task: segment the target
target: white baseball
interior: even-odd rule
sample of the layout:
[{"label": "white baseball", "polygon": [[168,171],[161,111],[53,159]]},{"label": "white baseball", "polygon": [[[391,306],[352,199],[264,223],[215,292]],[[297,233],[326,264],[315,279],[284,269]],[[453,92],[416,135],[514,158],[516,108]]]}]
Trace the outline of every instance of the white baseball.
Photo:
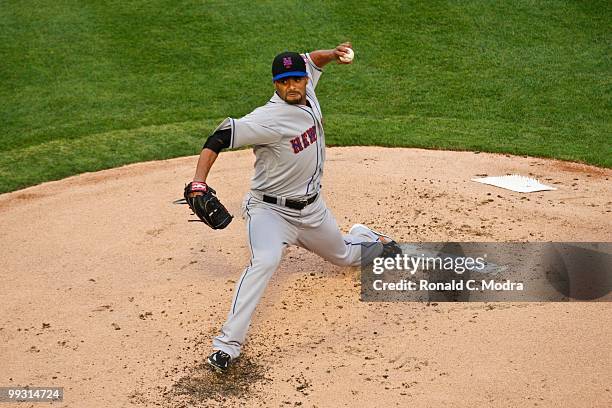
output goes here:
[{"label": "white baseball", "polygon": [[352,49],[348,47],[348,51],[347,51],[345,56],[341,56],[340,55],[339,60],[344,63],[348,63],[352,61],[354,57],[354,53]]}]

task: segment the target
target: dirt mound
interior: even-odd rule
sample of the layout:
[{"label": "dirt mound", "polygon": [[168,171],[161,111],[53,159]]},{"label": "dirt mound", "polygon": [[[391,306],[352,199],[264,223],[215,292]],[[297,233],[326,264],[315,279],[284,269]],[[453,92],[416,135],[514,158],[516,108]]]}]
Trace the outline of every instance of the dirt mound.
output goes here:
[{"label": "dirt mound", "polygon": [[[160,162],[143,163],[49,183],[0,196],[1,297],[0,336],[0,384],[4,386],[63,386],[66,407],[153,406],[405,406],[611,406],[609,338],[612,334],[612,314],[608,303],[360,303],[356,270],[338,268],[301,249],[290,248],[256,312],[243,358],[227,379],[216,377],[201,365],[230,306],[234,284],[249,259],[244,222],[238,216],[226,230],[213,231],[198,223],[190,223],[187,207],[171,203],[181,197],[183,185],[193,174],[197,156]],[[354,147],[329,149],[323,195],[345,232],[355,221],[385,232],[402,241],[610,241],[612,237],[612,171],[556,161],[479,153]],[[237,215],[252,172],[253,158],[251,151],[223,152],[208,179],[230,211]],[[527,174],[559,189],[551,192],[520,194],[469,181],[473,176]]]}]

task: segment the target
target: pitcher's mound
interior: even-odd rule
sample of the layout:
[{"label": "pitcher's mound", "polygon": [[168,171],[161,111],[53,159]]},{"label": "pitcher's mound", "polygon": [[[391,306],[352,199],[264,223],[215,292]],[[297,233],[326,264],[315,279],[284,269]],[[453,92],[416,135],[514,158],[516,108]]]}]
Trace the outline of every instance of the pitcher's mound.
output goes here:
[{"label": "pitcher's mound", "polygon": [[[240,204],[248,188],[254,160],[251,151],[222,152],[208,180],[236,218],[226,230],[213,231],[194,220],[186,206],[173,204],[194,173],[197,157],[137,164],[45,184],[0,196],[1,298],[0,341],[1,386],[64,387],[65,406],[271,406],[343,407],[348,406],[611,406],[609,340],[612,334],[612,314],[608,303],[439,303],[360,303],[355,270],[338,268],[303,250],[290,247],[255,314],[243,356],[228,379],[213,377],[202,364],[228,311],[236,282],[249,258],[244,221],[240,218]],[[500,155],[403,149],[356,147],[328,149],[323,194],[344,232],[354,223],[363,223],[403,241],[609,241],[612,237],[611,170],[556,161]],[[519,173],[555,187],[556,191],[521,194],[469,181],[473,178]]]}]

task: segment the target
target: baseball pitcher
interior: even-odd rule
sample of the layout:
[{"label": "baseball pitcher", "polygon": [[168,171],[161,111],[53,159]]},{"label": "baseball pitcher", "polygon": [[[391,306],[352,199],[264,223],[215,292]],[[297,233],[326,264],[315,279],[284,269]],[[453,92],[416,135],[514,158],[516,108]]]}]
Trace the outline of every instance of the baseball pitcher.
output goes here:
[{"label": "baseball pitcher", "polygon": [[228,118],[222,121],[206,141],[201,152],[193,180],[185,188],[184,195],[191,209],[211,228],[225,228],[233,218],[215,196],[215,191],[205,183],[210,170],[222,149],[251,145],[256,156],[255,167],[250,190],[246,195],[242,204],[242,215],[246,222],[251,259],[237,282],[229,312],[219,335],[212,340],[213,352],[207,359],[208,364],[221,373],[240,355],[254,311],[264,292],[269,280],[281,261],[286,246],[297,245],[315,253],[336,265],[356,266],[380,256],[394,256],[402,251],[392,239],[361,224],[354,225],[347,235],[342,235],[334,217],[321,196],[321,180],[323,175],[325,158],[325,137],[322,112],[315,91],[324,66],[333,61],[343,65],[352,63],[354,53],[350,43],[342,43],[333,49],[312,51],[308,53],[283,52],[275,57],[272,64],[272,76],[275,92],[267,103],[241,118]]}]

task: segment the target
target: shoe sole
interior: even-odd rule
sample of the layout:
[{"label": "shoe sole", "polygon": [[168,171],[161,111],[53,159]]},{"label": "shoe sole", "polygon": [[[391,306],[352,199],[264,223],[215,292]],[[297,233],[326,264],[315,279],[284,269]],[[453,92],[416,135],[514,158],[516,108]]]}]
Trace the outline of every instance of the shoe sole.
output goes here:
[{"label": "shoe sole", "polygon": [[225,373],[227,369],[222,368],[218,366],[208,358],[207,359],[207,364],[215,371],[219,373]]}]

